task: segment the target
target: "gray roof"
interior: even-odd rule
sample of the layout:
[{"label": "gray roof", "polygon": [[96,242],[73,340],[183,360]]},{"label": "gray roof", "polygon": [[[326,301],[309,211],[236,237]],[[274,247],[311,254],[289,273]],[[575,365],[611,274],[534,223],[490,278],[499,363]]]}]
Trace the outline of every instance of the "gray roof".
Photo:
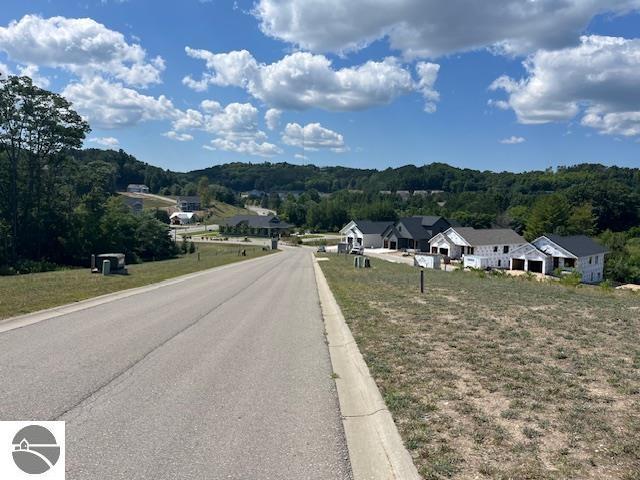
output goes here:
[{"label": "gray roof", "polygon": [[176,199],[178,203],[182,202],[195,203],[200,203],[200,201],[201,201],[199,196],[180,196]]},{"label": "gray roof", "polygon": [[581,257],[605,253],[607,253],[606,248],[599,244],[589,237],[584,235],[562,236],[554,234],[545,234],[544,236],[559,246],[568,251],[577,257]]},{"label": "gray roof", "polygon": [[427,227],[431,227],[437,223],[443,217],[439,216],[420,216],[422,217],[415,216],[422,219],[422,226]]},{"label": "gray roof", "polygon": [[510,229],[476,229],[472,227],[456,227],[455,231],[465,239],[471,246],[492,245],[519,244],[526,244],[526,240],[514,231]]},{"label": "gray roof", "polygon": [[293,227],[293,225],[283,222],[276,216],[270,215],[266,216],[258,215],[236,215],[223,221],[223,225],[234,227],[242,223],[246,223],[251,228],[274,228],[287,229]]},{"label": "gray roof", "polygon": [[354,220],[354,222],[357,226],[360,231],[364,234],[377,234],[381,235],[390,225],[393,225],[393,222],[389,221],[381,221],[359,220]]}]

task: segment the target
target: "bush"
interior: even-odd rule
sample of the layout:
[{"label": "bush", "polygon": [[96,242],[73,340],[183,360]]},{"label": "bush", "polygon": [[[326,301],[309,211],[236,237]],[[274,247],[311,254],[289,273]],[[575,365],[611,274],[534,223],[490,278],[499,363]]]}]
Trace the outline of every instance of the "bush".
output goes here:
[{"label": "bush", "polygon": [[190,254],[192,254],[196,252],[196,246],[194,242],[191,242],[190,241],[188,250]]},{"label": "bush", "polygon": [[581,284],[582,280],[582,275],[577,271],[573,270],[569,272],[565,271],[560,271],[556,270],[554,273],[559,277],[559,281],[562,285],[570,287],[576,287]]}]

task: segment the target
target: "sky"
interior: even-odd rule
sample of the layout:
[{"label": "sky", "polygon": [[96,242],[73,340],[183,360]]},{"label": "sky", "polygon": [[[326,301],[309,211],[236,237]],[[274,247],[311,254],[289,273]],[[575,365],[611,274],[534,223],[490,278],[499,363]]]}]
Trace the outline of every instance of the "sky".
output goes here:
[{"label": "sky", "polygon": [[143,161],[176,171],[186,171],[229,162],[282,162],[384,169],[409,164],[421,165],[436,162],[482,170],[521,171],[585,163],[640,167],[640,0],[437,0],[48,0],[4,0],[0,15],[0,73],[29,75],[38,86],[63,94],[92,125],[85,147],[123,149]]}]

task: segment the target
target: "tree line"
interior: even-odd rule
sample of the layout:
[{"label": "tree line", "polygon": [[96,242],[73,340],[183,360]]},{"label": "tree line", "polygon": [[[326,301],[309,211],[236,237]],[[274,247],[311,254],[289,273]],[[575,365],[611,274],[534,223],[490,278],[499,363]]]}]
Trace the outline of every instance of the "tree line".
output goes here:
[{"label": "tree line", "polygon": [[0,78],[0,273],[6,274],[47,270],[59,265],[88,265],[91,254],[111,251],[124,252],[130,261],[166,258],[175,255],[176,249],[168,234],[168,226],[150,214],[134,215],[121,199],[115,196],[118,180],[117,172],[113,164],[97,155],[78,153],[84,139],[90,131],[89,125],[72,108],[71,104],[61,96],[38,87],[27,77]]}]

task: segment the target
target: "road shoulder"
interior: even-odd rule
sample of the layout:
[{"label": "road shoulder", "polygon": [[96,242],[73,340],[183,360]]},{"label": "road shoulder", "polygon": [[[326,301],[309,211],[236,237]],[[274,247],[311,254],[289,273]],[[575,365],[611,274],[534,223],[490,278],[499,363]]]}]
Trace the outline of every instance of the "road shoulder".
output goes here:
[{"label": "road shoulder", "polygon": [[336,383],[343,422],[353,473],[355,480],[417,480],[421,478],[403,442],[390,414],[362,356],[316,258],[313,262],[321,307],[327,333],[327,338],[333,370],[336,375]]}]

